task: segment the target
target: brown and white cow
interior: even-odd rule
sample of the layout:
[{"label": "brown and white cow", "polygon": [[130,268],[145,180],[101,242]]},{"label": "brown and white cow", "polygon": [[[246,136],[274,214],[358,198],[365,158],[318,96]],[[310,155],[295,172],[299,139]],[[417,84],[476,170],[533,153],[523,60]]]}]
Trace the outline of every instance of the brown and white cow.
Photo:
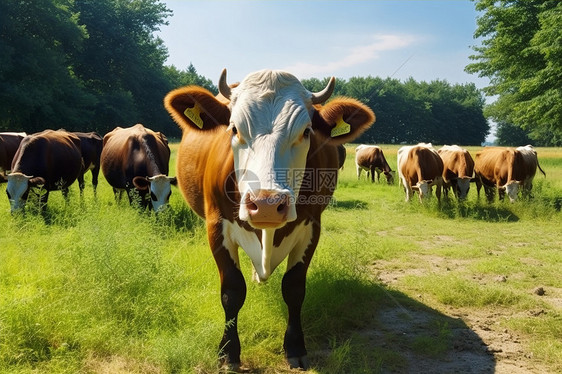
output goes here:
[{"label": "brown and white cow", "polygon": [[153,131],[140,124],[127,128],[118,127],[105,135],[103,139],[103,148],[101,154],[101,169],[107,181],[113,188],[116,198],[120,200],[122,193],[127,192],[130,203],[137,201],[142,208],[148,208],[156,211],[168,205],[171,192],[171,185],[176,185],[176,177],[168,177],[169,168],[170,152],[167,139],[163,133]]},{"label": "brown and white cow", "polygon": [[356,162],[357,177],[359,180],[362,170],[367,171],[367,178],[371,173],[371,181],[375,182],[375,172],[377,182],[380,182],[380,174],[384,173],[388,184],[394,184],[394,171],[392,171],[387,161],[381,148],[377,146],[360,144],[356,149],[355,164]]},{"label": "brown and white cow", "polygon": [[522,154],[524,162],[525,168],[524,174],[525,178],[521,185],[523,197],[529,197],[532,189],[532,182],[536,173],[537,167],[546,178],[546,174],[540,166],[538,160],[537,152],[530,144],[525,146],[517,147],[516,150]]},{"label": "brown and white cow", "polygon": [[466,199],[470,188],[470,184],[473,180],[474,168],[474,163],[473,159],[468,151],[456,145],[446,145],[438,150],[444,165],[443,174],[443,186],[446,197],[448,195],[449,188],[452,188],[454,195],[460,200]]},{"label": "brown and white cow", "polygon": [[397,164],[400,180],[406,192],[406,201],[409,201],[415,190],[418,191],[420,202],[431,195],[432,186],[436,185],[436,195],[440,203],[441,190],[443,179],[443,162],[437,152],[430,143],[420,143],[416,145],[402,147],[398,150],[397,157]]},{"label": "brown and white cow", "polygon": [[515,202],[518,196],[519,186],[526,186],[530,189],[538,164],[535,151],[529,146],[516,148],[506,147],[486,147],[482,150],[476,153],[475,162],[475,172],[478,195],[479,197],[481,187],[484,186],[487,198],[489,202],[493,201],[496,188],[498,191],[499,199],[503,200],[506,192],[511,203]]},{"label": "brown and white cow", "polygon": [[12,161],[21,141],[27,134],[24,132],[0,132],[0,183],[3,183],[7,181],[6,176],[7,173],[11,168]]},{"label": "brown and white cow", "polygon": [[278,265],[287,257],[287,269],[282,282],[282,295],[288,307],[288,325],[284,340],[284,351],[291,367],[308,367],[300,314],[305,294],[306,273],[320,236],[321,214],[329,203],[337,182],[338,158],[337,145],[353,140],[374,122],[374,115],[368,107],[351,98],[337,98],[322,106],[333,92],[335,79],[331,79],[326,88],[317,94],[307,91],[296,77],[286,72],[265,70],[250,74],[234,89],[226,84],[225,69],[219,83],[220,91],[230,102],[221,102],[205,89],[193,85],[171,91],[165,98],[165,106],[182,129],[183,135],[177,158],[178,186],[187,202],[198,215],[205,218],[209,243],[219,271],[221,284],[221,300],[225,315],[225,329],[219,348],[222,361],[235,369],[240,363],[240,344],[237,325],[238,314],[246,298],[246,283],[240,269],[238,247],[242,248],[252,260],[256,281],[266,281]]},{"label": "brown and white cow", "polygon": [[85,184],[83,176],[86,171],[91,170],[94,195],[96,195],[96,193],[100,168],[100,159],[103,146],[103,139],[97,132],[72,132],[81,139],[81,150],[84,168],[78,179],[81,195],[85,187]]},{"label": "brown and white cow", "polygon": [[42,132],[26,136],[21,142],[12,162],[11,171],[7,176],[8,181],[6,190],[11,207],[12,213],[24,208],[29,193],[32,188],[37,187],[41,190],[37,193],[40,197],[40,202],[44,207],[47,202],[50,191],[62,190],[63,196],[67,199],[69,186],[79,177],[82,167],[80,140],[77,136],[62,130],[46,130]]}]

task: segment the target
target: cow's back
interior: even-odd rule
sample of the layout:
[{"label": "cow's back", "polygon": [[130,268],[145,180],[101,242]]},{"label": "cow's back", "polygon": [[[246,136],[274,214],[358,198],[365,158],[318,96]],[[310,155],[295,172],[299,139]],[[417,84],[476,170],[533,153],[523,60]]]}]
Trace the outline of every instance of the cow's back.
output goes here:
[{"label": "cow's back", "polygon": [[81,171],[82,165],[80,142],[79,137],[62,130],[46,130],[40,133],[29,135],[23,139],[17,151],[12,164],[12,173],[21,173],[30,176],[45,178],[45,183],[44,187],[48,190],[58,190],[71,184],[75,181]]}]

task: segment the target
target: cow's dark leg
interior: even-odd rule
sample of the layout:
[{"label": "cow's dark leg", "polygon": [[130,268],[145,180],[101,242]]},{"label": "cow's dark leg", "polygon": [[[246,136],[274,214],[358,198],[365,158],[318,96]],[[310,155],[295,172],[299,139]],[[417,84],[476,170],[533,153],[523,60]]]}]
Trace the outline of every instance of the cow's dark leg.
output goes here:
[{"label": "cow's dark leg", "polygon": [[[370,173],[371,171],[371,182],[373,183],[375,180],[375,173],[376,171],[374,166],[371,166]],[[378,175],[377,176],[378,178]]]},{"label": "cow's dark leg", "polygon": [[83,197],[84,187],[85,189],[84,172],[86,171],[82,170],[79,174],[78,177],[78,181],[80,193],[80,197],[82,198]]},{"label": "cow's dark leg", "polygon": [[282,282],[282,292],[284,300],[288,307],[288,325],[284,339],[284,348],[286,356],[291,368],[299,368],[308,369],[307,352],[305,346],[304,338],[301,321],[301,310],[305,295],[307,265],[301,262],[291,268],[284,276]]},{"label": "cow's dark leg", "polygon": [[98,177],[100,169],[100,166],[98,165],[94,167],[91,172],[92,174],[92,181],[94,196],[94,198],[97,198],[97,193]]},{"label": "cow's dark leg", "polygon": [[[240,365],[240,342],[237,329],[237,324],[238,314],[244,303],[246,296],[246,284],[243,276],[240,270],[232,259],[227,249],[221,244],[213,246],[211,241],[211,246],[219,271],[221,283],[221,301],[225,315],[225,327],[222,339],[219,345],[219,354],[221,362],[227,365],[232,369],[237,370]],[[217,237],[215,244],[219,241]]]}]

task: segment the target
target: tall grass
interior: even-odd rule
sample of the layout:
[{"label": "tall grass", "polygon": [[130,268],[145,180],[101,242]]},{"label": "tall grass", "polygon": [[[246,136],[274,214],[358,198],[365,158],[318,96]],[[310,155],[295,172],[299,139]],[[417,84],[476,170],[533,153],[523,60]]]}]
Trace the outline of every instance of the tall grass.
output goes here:
[{"label": "tall grass", "polygon": [[[435,357],[453,349],[448,322],[439,321],[450,307],[481,311],[491,307],[512,310],[514,315],[502,324],[522,334],[531,342],[528,349],[554,371],[562,369],[560,311],[552,301],[562,289],[559,274],[562,267],[560,198],[562,189],[562,155],[549,150],[549,158],[539,160],[548,177],[537,176],[533,200],[514,203],[478,201],[474,190],[464,205],[452,199],[439,206],[435,199],[423,205],[416,200],[405,204],[403,192],[397,187],[357,180],[353,163],[353,147],[349,147],[347,164],[341,175],[334,203],[323,215],[321,239],[309,272],[302,320],[314,371],[325,373],[407,370],[402,352],[388,348],[400,337],[390,334],[371,339],[369,331],[377,331],[383,326],[379,312],[386,307],[429,308],[438,320],[429,324],[426,332],[404,346],[420,355]],[[3,185],[0,190],[0,372],[21,373],[127,372],[132,373],[216,373],[216,354],[224,323],[220,299],[218,273],[209,249],[203,221],[187,208],[177,190],[173,191],[170,210],[160,215],[137,211],[126,203],[117,204],[107,183],[101,179],[96,200],[89,185],[82,201],[76,185],[72,186],[69,204],[57,192],[52,193],[45,213],[32,209],[24,215],[11,216]],[[251,262],[241,255],[241,266],[248,284],[248,295],[239,320],[243,363],[253,371],[268,373],[289,371],[283,360],[282,341],[288,312],[281,296],[282,265],[265,285],[251,282]],[[540,320],[521,317],[530,307],[545,310]],[[397,147],[383,148],[393,170]],[[537,285],[547,289],[545,299],[531,293]],[[396,273],[396,279],[388,285],[378,278]],[[508,279],[504,282],[494,281],[499,275]]]}]

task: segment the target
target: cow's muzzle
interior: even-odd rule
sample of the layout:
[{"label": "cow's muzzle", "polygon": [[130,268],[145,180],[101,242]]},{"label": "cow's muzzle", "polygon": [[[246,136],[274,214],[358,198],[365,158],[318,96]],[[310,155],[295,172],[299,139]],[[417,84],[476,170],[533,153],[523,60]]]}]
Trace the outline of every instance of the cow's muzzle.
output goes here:
[{"label": "cow's muzzle", "polygon": [[279,228],[285,225],[290,219],[291,198],[290,193],[284,191],[268,190],[260,190],[256,191],[251,191],[245,194],[240,208],[244,210],[246,214],[240,215],[246,217],[249,224],[256,229]]}]

